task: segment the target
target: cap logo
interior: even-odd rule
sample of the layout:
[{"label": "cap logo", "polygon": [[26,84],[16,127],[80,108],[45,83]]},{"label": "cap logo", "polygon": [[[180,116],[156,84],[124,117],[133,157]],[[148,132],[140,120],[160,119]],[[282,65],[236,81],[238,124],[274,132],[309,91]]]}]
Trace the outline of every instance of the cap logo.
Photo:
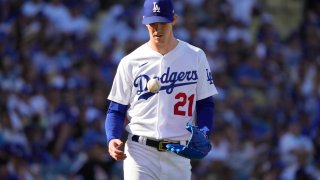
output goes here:
[{"label": "cap logo", "polygon": [[153,2],[153,12],[160,12],[160,8],[156,2]]}]

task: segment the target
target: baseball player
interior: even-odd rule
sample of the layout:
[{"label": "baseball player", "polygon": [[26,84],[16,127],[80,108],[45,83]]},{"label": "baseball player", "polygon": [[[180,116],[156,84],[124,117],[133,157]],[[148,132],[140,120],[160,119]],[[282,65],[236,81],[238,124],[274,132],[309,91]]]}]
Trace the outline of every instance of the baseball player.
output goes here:
[{"label": "baseball player", "polygon": [[[146,25],[150,37],[149,41],[139,47],[120,61],[109,96],[110,104],[107,114],[105,125],[109,152],[112,157],[117,160],[124,160],[124,179],[132,180],[167,179],[191,179],[191,168],[190,159],[200,159],[207,155],[211,148],[210,143],[207,139],[212,127],[214,102],[213,95],[217,94],[205,53],[200,49],[174,37],[173,28],[177,20],[171,0],[145,0],[142,23]],[[127,116],[128,123],[125,128],[128,133],[128,138],[125,144],[120,140],[123,131],[124,121]]]}]

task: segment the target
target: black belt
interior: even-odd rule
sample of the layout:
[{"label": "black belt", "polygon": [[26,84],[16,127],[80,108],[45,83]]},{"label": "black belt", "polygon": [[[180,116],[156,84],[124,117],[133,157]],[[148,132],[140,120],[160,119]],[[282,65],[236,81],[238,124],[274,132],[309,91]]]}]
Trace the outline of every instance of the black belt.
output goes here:
[{"label": "black belt", "polygon": [[[156,148],[159,151],[165,151],[167,150],[166,147],[167,144],[180,144],[180,142],[176,142],[162,141],[158,141],[150,139],[146,139],[146,145]],[[139,142],[139,136],[137,135],[132,135],[132,141]]]}]

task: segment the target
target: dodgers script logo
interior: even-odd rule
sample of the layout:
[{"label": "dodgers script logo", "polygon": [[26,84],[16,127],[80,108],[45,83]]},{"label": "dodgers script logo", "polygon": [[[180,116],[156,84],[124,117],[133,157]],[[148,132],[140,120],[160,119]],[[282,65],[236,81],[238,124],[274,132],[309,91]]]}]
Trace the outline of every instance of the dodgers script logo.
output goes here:
[{"label": "dodgers script logo", "polygon": [[154,3],[153,1],[153,6],[154,4],[153,8],[153,12],[160,12],[160,8],[155,1]]},{"label": "dodgers script logo", "polygon": [[[161,82],[162,86],[161,85],[160,91],[165,90],[167,94],[171,94],[173,91],[175,87],[184,86],[197,83],[198,76],[197,71],[193,71],[177,72],[172,72],[170,71],[170,67],[168,67],[166,72],[164,73],[159,77],[152,77],[156,79],[157,79]],[[154,93],[148,92],[147,89],[147,83],[150,79],[149,75],[144,74],[140,74],[142,75],[137,76],[134,81],[134,87],[138,88],[137,93],[137,95],[140,95],[138,99],[147,99],[153,95],[154,95]],[[185,79],[187,82],[182,83]]]}]

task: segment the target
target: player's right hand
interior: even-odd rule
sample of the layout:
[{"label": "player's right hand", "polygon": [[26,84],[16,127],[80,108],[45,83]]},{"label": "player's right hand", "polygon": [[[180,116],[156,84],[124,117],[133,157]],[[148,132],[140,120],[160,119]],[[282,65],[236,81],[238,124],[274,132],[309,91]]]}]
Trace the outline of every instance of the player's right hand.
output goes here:
[{"label": "player's right hand", "polygon": [[110,140],[108,148],[109,153],[111,157],[112,157],[116,160],[122,160],[126,159],[127,156],[126,155],[123,150],[119,149],[124,145],[123,142],[119,139],[114,139]]}]

